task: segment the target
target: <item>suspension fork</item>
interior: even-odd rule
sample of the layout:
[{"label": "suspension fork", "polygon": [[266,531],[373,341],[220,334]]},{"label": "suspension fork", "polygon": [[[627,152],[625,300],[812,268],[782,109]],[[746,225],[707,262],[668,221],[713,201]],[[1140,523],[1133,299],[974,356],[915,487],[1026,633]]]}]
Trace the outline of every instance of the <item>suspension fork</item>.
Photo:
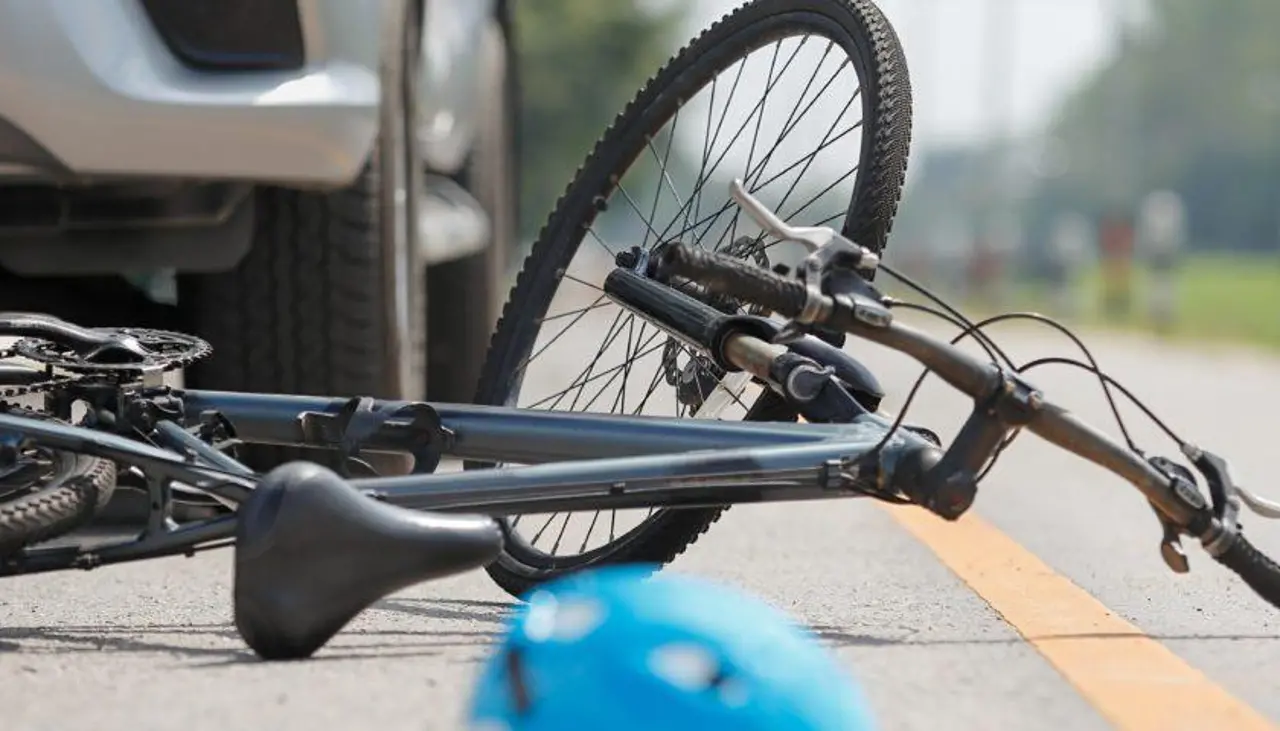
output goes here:
[{"label": "suspension fork", "polygon": [[784,346],[771,342],[782,328],[766,318],[746,315],[729,315],[695,298],[630,268],[617,267],[606,278],[602,290],[616,303],[633,312],[708,358],[725,373],[748,372],[786,399],[804,419],[816,423],[846,423],[877,408],[883,392],[876,380],[864,366],[840,349],[809,334]]}]

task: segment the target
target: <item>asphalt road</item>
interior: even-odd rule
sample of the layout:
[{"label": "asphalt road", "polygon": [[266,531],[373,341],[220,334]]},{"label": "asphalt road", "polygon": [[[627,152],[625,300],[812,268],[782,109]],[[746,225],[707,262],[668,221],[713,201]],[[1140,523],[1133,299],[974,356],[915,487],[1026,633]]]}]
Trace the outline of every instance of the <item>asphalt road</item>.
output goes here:
[{"label": "asphalt road", "polygon": [[[674,568],[719,577],[759,593],[814,626],[858,677],[885,729],[948,730],[1174,728],[1179,724],[1144,722],[1144,707],[1190,704],[1215,720],[1185,725],[1203,730],[1252,728],[1239,710],[1249,706],[1274,724],[1280,717],[1280,629],[1277,614],[1191,546],[1192,574],[1176,577],[1165,568],[1157,551],[1159,527],[1136,491],[1098,468],[1052,450],[1029,435],[1020,438],[983,485],[973,520],[959,533],[935,521],[911,521],[875,504],[856,502],[734,508]],[[95,571],[5,580],[0,602],[0,727],[16,730],[380,729],[384,731],[458,728],[472,675],[501,622],[509,600],[480,573],[398,593],[362,616],[312,661],[265,664],[248,655],[230,623],[231,554],[224,552]],[[1240,482],[1280,492],[1271,472],[1280,399],[1280,361],[1240,351],[1205,352],[1143,340],[1093,336],[1097,358],[1191,439],[1230,456]],[[1049,393],[1115,435],[1095,380],[1049,367],[1034,378]],[[911,420],[953,434],[967,405],[931,379],[911,412]],[[1002,337],[1016,359],[1072,353],[1065,338],[1018,329]],[[860,350],[894,392],[893,408],[919,369],[906,359],[869,347]],[[1247,515],[1254,543],[1280,555],[1280,528]],[[1173,451],[1135,418],[1134,437],[1154,451]],[[1115,631],[1126,620],[1135,631]]]}]

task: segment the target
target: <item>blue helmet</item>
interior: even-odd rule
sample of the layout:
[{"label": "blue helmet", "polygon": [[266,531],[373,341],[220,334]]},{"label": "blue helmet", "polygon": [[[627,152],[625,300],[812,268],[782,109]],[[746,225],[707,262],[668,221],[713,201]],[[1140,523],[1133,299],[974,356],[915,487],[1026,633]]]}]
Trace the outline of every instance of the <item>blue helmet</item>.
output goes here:
[{"label": "blue helmet", "polygon": [[470,731],[618,731],[662,729],[666,731],[728,729],[739,731],[867,731],[874,728],[860,692],[848,674],[810,632],[793,623],[784,613],[747,594],[696,578],[662,575],[647,580],[653,567],[609,567],[580,573],[534,590],[510,622],[506,634],[481,671],[471,704]]}]

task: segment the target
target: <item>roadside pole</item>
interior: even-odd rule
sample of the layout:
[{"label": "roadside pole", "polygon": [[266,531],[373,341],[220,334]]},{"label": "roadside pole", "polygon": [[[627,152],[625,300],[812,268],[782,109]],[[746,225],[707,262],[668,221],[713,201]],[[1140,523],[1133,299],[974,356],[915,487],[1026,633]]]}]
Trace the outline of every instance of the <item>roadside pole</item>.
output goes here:
[{"label": "roadside pole", "polygon": [[1098,237],[1102,268],[1102,306],[1104,317],[1114,321],[1123,321],[1131,314],[1133,303],[1132,291],[1133,279],[1134,234],[1131,215],[1113,214],[1102,217],[1099,226]]},{"label": "roadside pole", "polygon": [[1176,324],[1177,310],[1177,296],[1176,275],[1182,252],[1186,243],[1186,216],[1181,198],[1173,191],[1155,191],[1144,199],[1139,212],[1139,247],[1148,274],[1147,313],[1156,331],[1168,334]]},{"label": "roadside pole", "polygon": [[1073,213],[1060,216],[1055,222],[1050,241],[1050,258],[1051,282],[1053,289],[1053,305],[1059,315],[1072,319],[1082,314],[1083,306],[1080,276],[1091,259],[1096,256],[1097,241],[1086,217]]}]

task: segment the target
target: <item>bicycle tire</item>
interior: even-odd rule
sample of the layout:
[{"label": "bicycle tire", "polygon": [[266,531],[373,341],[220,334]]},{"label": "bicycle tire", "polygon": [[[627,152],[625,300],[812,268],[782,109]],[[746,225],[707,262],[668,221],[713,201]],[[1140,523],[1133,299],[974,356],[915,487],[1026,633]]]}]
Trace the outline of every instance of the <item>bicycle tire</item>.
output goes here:
[{"label": "bicycle tire", "polygon": [[[871,0],[755,0],[730,12],[674,55],[645,85],[605,131],[553,209],[521,269],[496,328],[474,400],[480,404],[509,405],[516,401],[523,361],[530,355],[544,316],[558,288],[564,269],[575,255],[596,212],[596,199],[610,191],[610,178],[626,170],[644,148],[647,136],[667,122],[685,97],[758,48],[788,34],[814,33],[839,44],[853,63],[861,88],[863,121],[861,159],[843,227],[845,235],[878,252],[883,251],[896,212],[905,178],[911,126],[911,89],[903,51],[894,29]],[[517,597],[535,586],[580,568],[610,563],[668,563],[698,539],[723,512],[724,507],[657,511],[629,534],[573,562],[552,556],[540,561],[521,547],[510,547],[487,569],[494,582]],[[747,416],[751,419],[795,419],[783,400],[766,392]]]},{"label": "bicycle tire", "polygon": [[[106,459],[60,450],[48,450],[57,463],[57,472],[47,483],[16,499],[0,502],[0,557],[9,556],[29,546],[53,539],[86,525],[107,505],[116,487],[117,472],[115,463]],[[54,420],[51,416],[25,411],[22,416],[35,419]]]}]

